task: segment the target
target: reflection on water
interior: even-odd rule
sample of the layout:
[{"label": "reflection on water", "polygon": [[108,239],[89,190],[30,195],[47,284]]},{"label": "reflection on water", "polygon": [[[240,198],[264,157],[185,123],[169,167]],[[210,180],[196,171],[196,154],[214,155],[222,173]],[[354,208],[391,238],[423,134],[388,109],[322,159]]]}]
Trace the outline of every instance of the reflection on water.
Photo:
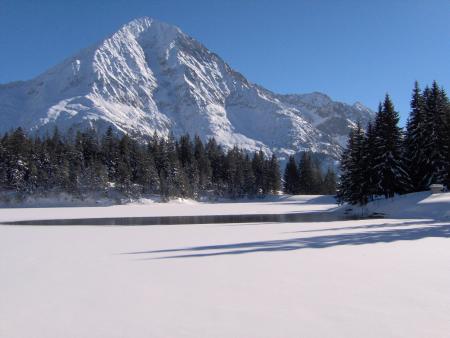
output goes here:
[{"label": "reflection on water", "polygon": [[19,225],[95,225],[112,226],[116,225],[123,226],[164,225],[195,224],[212,224],[235,223],[281,223],[304,222],[329,222],[343,220],[358,219],[359,217],[350,216],[332,212],[316,212],[312,213],[271,214],[223,215],[184,216],[135,217],[103,218],[58,219],[46,220],[31,220],[2,223],[4,224]]}]

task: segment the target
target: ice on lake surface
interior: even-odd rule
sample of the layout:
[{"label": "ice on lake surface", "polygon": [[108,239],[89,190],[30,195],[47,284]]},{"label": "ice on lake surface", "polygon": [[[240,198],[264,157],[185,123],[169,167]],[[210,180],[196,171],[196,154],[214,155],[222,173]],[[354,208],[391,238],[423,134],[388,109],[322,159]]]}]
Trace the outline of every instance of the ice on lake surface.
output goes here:
[{"label": "ice on lake surface", "polygon": [[[212,224],[235,223],[281,223],[304,222],[329,222],[343,220],[359,219],[368,218],[345,214],[338,212],[316,212],[314,213],[271,214],[212,215],[190,216],[174,216],[152,217],[126,217],[104,218],[84,218],[62,219],[48,219],[7,222],[4,224],[17,225],[40,225],[57,226],[80,225],[91,225],[112,226],[114,225],[121,226],[170,225],[195,224]],[[381,219],[381,216],[376,217]]]}]

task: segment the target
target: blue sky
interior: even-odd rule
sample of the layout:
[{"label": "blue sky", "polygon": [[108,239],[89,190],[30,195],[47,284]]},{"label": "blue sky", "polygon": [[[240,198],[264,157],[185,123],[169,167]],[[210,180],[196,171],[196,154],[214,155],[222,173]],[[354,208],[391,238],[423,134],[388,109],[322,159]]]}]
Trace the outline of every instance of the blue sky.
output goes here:
[{"label": "blue sky", "polygon": [[57,0],[0,0],[0,83],[32,78],[81,49],[96,42],[117,30],[121,25],[137,17],[150,16],[176,25],[225,59],[231,66],[245,75],[249,80],[280,93],[301,93],[315,91],[325,92],[334,99],[350,103],[359,101],[374,109],[388,91],[391,95],[404,120],[408,113],[411,89],[416,78],[423,86],[435,79],[450,92],[450,0],[393,0],[387,1],[327,0],[306,1],[282,0],[188,0]]}]

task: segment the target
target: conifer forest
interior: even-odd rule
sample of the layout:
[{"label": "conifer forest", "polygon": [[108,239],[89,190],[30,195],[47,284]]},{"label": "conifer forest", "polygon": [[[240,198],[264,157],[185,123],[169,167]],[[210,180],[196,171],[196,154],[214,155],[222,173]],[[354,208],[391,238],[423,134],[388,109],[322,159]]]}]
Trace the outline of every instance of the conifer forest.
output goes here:
[{"label": "conifer forest", "polygon": [[365,129],[359,124],[350,133],[347,146],[342,155],[341,162],[341,173],[338,191],[338,197],[340,201],[364,205],[380,196],[389,198],[399,194],[428,190],[431,184],[441,184],[449,188],[450,182],[450,103],[445,91],[436,82],[422,91],[416,81],[413,91],[411,102],[411,109],[405,130],[398,126],[399,116],[390,97],[386,95],[384,101],[379,107],[374,120]]},{"label": "conifer forest", "polygon": [[0,141],[0,190],[27,194],[45,194],[51,192],[65,192],[78,196],[92,192],[105,192],[114,190],[132,198],[146,194],[160,194],[164,199],[178,197],[198,199],[205,196],[235,198],[263,196],[267,194],[278,194],[281,190],[288,194],[336,194],[339,201],[363,205],[380,196],[388,198],[398,194],[428,190],[431,183],[438,183],[448,186],[450,182],[450,103],[445,91],[436,82],[422,91],[416,81],[412,94],[410,115],[405,130],[399,127],[399,116],[389,95],[380,104],[374,119],[365,127],[358,123],[350,133],[347,145],[342,154],[338,175],[331,166],[324,171],[320,160],[308,152],[290,156],[281,177],[279,160],[273,155],[269,157],[262,151],[250,153],[236,147],[225,151],[213,138],[204,143],[198,136],[184,135],[177,139],[172,136],[166,138],[155,135],[145,142],[138,141],[126,134],[119,135],[110,128],[102,135],[94,130],[72,132],[62,135],[56,128],[51,136],[30,136],[21,128],[5,134]]}]

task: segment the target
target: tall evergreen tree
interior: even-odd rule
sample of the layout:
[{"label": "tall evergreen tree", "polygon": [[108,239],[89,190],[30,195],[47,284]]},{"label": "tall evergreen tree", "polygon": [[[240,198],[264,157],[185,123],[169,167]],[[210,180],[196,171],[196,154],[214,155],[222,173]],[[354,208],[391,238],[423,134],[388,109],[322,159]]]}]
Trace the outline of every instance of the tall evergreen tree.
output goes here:
[{"label": "tall evergreen tree", "polygon": [[274,154],[273,154],[270,159],[267,163],[267,170],[266,168],[267,175],[267,179],[266,177],[267,183],[267,191],[273,194],[277,194],[278,192],[281,188],[280,169],[278,160]]},{"label": "tall evergreen tree", "polygon": [[212,138],[207,141],[206,150],[209,162],[211,163],[211,184],[213,189],[220,195],[225,192],[226,188],[225,183],[225,155],[221,146],[217,144],[216,139]]},{"label": "tall evergreen tree", "polygon": [[255,177],[255,187],[258,194],[262,195],[266,193],[267,192],[266,179],[266,169],[264,164],[266,159],[265,160],[265,155],[263,151],[261,150],[259,151],[254,153],[253,157],[252,164],[253,173]]},{"label": "tall evergreen tree", "polygon": [[200,190],[205,191],[211,187],[211,179],[212,171],[210,162],[207,155],[206,150],[203,143],[197,134],[194,139],[194,155],[198,168],[199,182],[199,186]]},{"label": "tall evergreen tree", "polygon": [[351,182],[349,198],[350,203],[354,204],[365,205],[369,201],[370,189],[370,175],[368,171],[368,159],[366,155],[366,147],[367,141],[366,136],[362,128],[360,123],[358,123],[353,136],[352,148],[350,150],[350,154],[351,158],[350,162]]},{"label": "tall evergreen tree", "polygon": [[295,159],[296,158],[292,155],[291,155],[285,168],[284,175],[284,192],[288,193],[289,194],[298,194],[299,192],[299,175],[298,168]]},{"label": "tall evergreen tree", "polygon": [[241,165],[243,158],[242,154],[239,149],[235,146],[227,153],[226,160],[226,177],[228,185],[228,194],[233,198],[242,197],[244,194],[244,169]]},{"label": "tall evergreen tree", "polygon": [[378,113],[375,120],[375,129],[376,137],[375,141],[376,155],[374,166],[378,177],[378,187],[380,192],[386,197],[392,197],[397,193],[402,193],[408,190],[409,184],[409,178],[406,171],[403,166],[404,161],[402,157],[402,143],[403,141],[401,129],[398,127],[399,117],[389,96],[390,95],[386,95],[382,108]]},{"label": "tall evergreen tree", "polygon": [[317,182],[315,173],[312,159],[310,153],[304,152],[302,155],[299,166],[299,192],[302,194],[312,194],[318,185],[319,182]]},{"label": "tall evergreen tree", "polygon": [[367,168],[367,159],[365,151],[366,141],[365,134],[359,122],[354,130],[350,131],[347,147],[344,152],[341,161],[341,177],[338,192],[338,199],[342,202],[348,202],[352,204],[366,205],[369,199],[369,184]]},{"label": "tall evergreen tree", "polygon": [[425,108],[425,103],[418,83],[416,80],[411,101],[411,110],[409,118],[407,122],[404,146],[404,152],[405,166],[409,175],[411,183],[411,187],[413,191],[420,191],[427,190],[432,179],[430,175],[431,172],[429,160],[427,151],[429,130],[427,130],[427,118]]},{"label": "tall evergreen tree", "polygon": [[116,181],[118,163],[119,159],[118,142],[117,138],[114,134],[112,127],[109,127],[103,137],[101,145],[102,150],[103,160],[106,166],[108,174],[108,179],[111,183]]},{"label": "tall evergreen tree", "polygon": [[327,195],[335,195],[336,193],[337,186],[336,185],[337,179],[335,171],[330,167],[327,171],[324,177],[321,189],[321,193]]},{"label": "tall evergreen tree", "polygon": [[253,171],[252,162],[248,154],[246,154],[244,158],[243,163],[244,189],[247,196],[252,197],[256,195],[257,191],[255,183],[255,176]]},{"label": "tall evergreen tree", "polygon": [[424,96],[426,116],[426,127],[428,138],[427,137],[428,142],[425,148],[429,163],[430,183],[442,183],[446,182],[448,161],[447,160],[447,155],[449,151],[449,126],[448,99],[445,93],[438,85],[436,81],[434,81],[431,88],[424,91]]},{"label": "tall evergreen tree", "polygon": [[380,194],[378,183],[378,176],[377,171],[375,167],[378,155],[377,142],[377,135],[372,121],[369,121],[367,128],[365,141],[364,146],[364,151],[365,157],[364,161],[366,168],[366,174],[365,172],[367,186],[366,187],[369,200],[373,200],[375,196]]},{"label": "tall evergreen tree", "polygon": [[337,199],[338,203],[348,202],[350,198],[352,181],[351,171],[352,151],[354,140],[354,129],[351,129],[348,137],[346,146],[343,151],[341,155],[340,164],[340,175],[337,186]]}]

